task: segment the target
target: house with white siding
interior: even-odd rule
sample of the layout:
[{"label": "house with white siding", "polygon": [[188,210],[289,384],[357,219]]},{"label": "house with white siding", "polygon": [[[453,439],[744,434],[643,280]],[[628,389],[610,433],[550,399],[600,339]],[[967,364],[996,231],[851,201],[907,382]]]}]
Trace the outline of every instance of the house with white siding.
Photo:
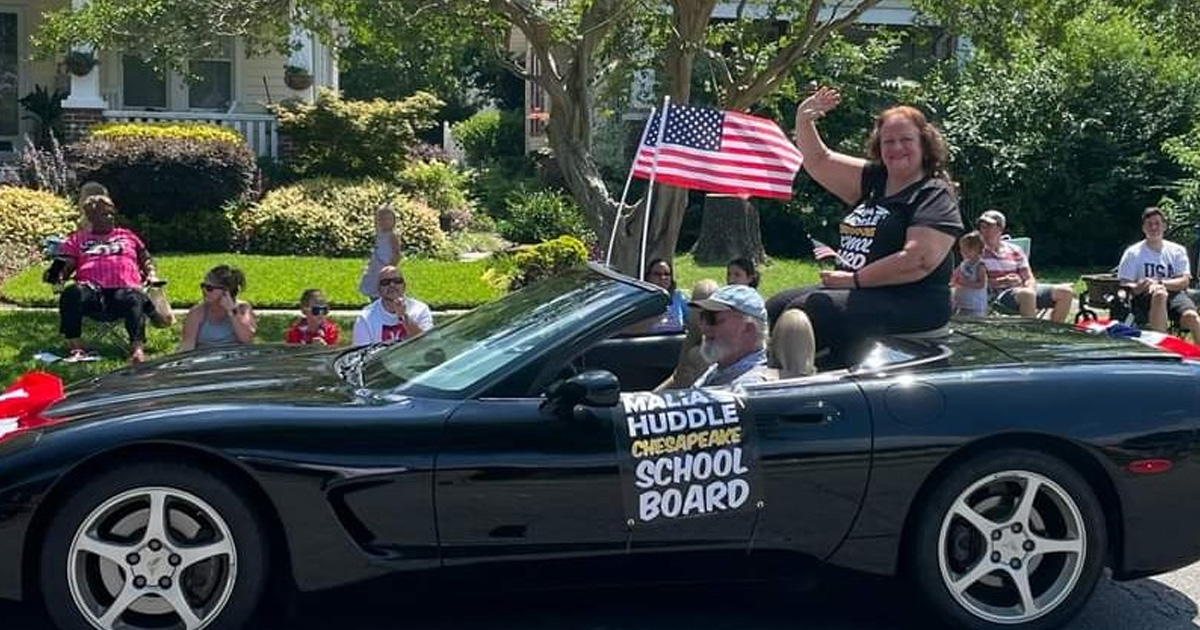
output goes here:
[{"label": "house with white siding", "polygon": [[[309,33],[296,31],[294,38],[301,47],[289,55],[273,54],[247,57],[242,40],[232,37],[218,54],[189,61],[189,72],[203,80],[190,82],[177,72],[159,73],[139,59],[116,50],[95,51],[93,57],[98,63],[85,73],[76,65],[66,63],[66,59],[32,60],[29,38],[39,26],[44,13],[71,5],[82,6],[87,0],[0,0],[0,154],[15,152],[35,124],[17,101],[38,86],[70,92],[63,104],[67,141],[78,137],[92,125],[104,121],[186,121],[215,123],[235,129],[244,135],[252,150],[259,156],[279,157],[279,136],[275,117],[268,113],[264,105],[291,98],[313,99],[319,87],[338,88],[338,73],[334,52]],[[285,76],[286,65],[306,70],[309,76]]]}]

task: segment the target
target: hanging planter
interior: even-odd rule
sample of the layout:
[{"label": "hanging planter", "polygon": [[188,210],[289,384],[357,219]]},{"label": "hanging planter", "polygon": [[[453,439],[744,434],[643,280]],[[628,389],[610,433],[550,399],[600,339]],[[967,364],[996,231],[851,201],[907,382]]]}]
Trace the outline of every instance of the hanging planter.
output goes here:
[{"label": "hanging planter", "polygon": [[69,72],[74,75],[82,77],[88,75],[92,70],[99,63],[93,53],[88,51],[74,50],[68,53],[64,60],[64,64]]},{"label": "hanging planter", "polygon": [[314,79],[312,74],[307,69],[297,66],[287,65],[285,68],[284,80],[286,85],[293,90],[303,90],[307,89],[313,85]]}]

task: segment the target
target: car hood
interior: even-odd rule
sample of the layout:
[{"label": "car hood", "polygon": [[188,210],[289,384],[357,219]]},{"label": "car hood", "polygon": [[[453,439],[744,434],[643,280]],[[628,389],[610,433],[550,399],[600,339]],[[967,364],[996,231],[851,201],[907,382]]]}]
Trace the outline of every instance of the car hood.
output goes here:
[{"label": "car hood", "polygon": [[145,411],[168,404],[172,407],[221,404],[350,404],[359,399],[352,387],[339,378],[333,368],[334,359],[344,350],[276,345],[256,345],[198,351],[175,355],[73,384],[67,389],[65,398],[45,412],[50,417],[85,414],[119,407],[124,412]]}]

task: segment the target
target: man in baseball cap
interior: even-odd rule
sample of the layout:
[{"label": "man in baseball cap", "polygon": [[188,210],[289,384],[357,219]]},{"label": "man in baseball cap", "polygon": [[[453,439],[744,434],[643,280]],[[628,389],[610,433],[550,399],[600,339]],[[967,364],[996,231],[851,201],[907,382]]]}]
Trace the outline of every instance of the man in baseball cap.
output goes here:
[{"label": "man in baseball cap", "polygon": [[976,221],[976,226],[985,243],[982,261],[987,271],[989,299],[1003,312],[1016,313],[1028,318],[1036,317],[1038,309],[1052,309],[1051,320],[1058,322],[1065,322],[1074,297],[1073,285],[1037,283],[1025,252],[1012,242],[1002,239],[1006,225],[1006,217],[1002,212],[992,209],[982,213]]},{"label": "man in baseball cap", "polygon": [[735,386],[761,382],[768,379],[767,361],[765,349],[768,329],[767,315],[763,298],[755,289],[744,285],[726,285],[718,289],[707,298],[690,302],[690,306],[699,310],[700,331],[702,335],[700,353],[710,365],[693,386]]}]

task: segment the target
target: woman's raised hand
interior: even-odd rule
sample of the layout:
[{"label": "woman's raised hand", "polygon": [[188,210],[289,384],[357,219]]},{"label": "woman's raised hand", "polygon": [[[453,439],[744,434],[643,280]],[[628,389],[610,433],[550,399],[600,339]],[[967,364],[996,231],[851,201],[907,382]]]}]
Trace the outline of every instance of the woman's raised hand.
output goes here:
[{"label": "woman's raised hand", "polygon": [[822,117],[840,104],[841,98],[840,93],[835,89],[826,86],[822,86],[798,105],[796,117],[797,121],[812,121]]}]

